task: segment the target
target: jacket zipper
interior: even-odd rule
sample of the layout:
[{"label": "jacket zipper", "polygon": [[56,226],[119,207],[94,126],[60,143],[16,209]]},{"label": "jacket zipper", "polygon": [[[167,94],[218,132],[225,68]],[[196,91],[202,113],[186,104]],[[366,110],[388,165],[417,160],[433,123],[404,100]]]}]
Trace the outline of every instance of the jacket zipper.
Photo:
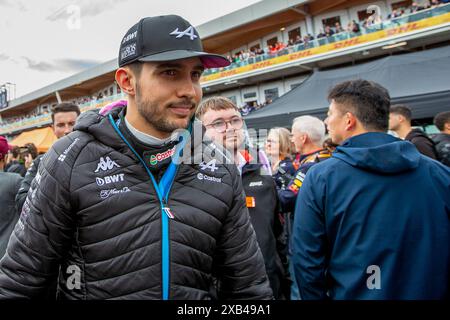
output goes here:
[{"label": "jacket zipper", "polygon": [[169,197],[172,186],[176,176],[178,172],[178,165],[175,171],[174,176],[170,184],[166,194],[166,199],[161,195],[158,184],[150,171],[143,160],[123,135],[119,129],[117,125],[111,115],[109,115],[109,119],[111,124],[115,130],[126,144],[139,160],[144,167],[149,177],[150,177],[158,199],[160,201],[162,225],[162,276],[163,280],[162,287],[162,296],[163,300],[168,300],[169,298],[170,285],[169,284],[170,274],[169,276],[170,268],[170,260],[169,251],[170,247],[169,230],[169,214],[173,216],[170,209],[167,205],[167,200]]}]

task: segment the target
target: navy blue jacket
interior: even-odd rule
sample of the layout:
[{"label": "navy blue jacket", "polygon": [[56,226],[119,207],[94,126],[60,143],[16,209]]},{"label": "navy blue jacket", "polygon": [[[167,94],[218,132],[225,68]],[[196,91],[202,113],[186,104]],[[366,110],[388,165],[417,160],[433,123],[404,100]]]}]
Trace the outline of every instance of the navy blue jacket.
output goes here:
[{"label": "navy blue jacket", "polygon": [[400,140],[384,133],[368,133],[349,138],[333,154],[332,158],[310,168],[300,192],[296,205],[294,225],[294,255],[295,273],[302,299],[323,299],[329,297],[333,299],[441,299],[449,297],[450,245],[450,169],[436,161],[420,154],[411,142]]}]

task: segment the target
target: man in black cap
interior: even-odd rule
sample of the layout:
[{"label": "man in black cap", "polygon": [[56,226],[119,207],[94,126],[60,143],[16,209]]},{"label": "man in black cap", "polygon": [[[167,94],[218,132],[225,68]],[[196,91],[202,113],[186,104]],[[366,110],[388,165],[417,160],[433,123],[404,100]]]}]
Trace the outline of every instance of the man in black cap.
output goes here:
[{"label": "man in black cap", "polygon": [[31,188],[4,258],[0,263],[0,297],[12,298],[40,296],[60,265],[58,293],[61,298],[81,299],[270,299],[272,295],[261,255],[245,204],[239,175],[235,166],[223,164],[215,158],[201,155],[199,162],[195,140],[184,134],[176,134],[181,130],[193,131],[198,124],[191,119],[202,96],[200,77],[204,68],[228,66],[229,61],[223,57],[203,52],[198,32],[183,18],[171,15],[142,19],[127,32],[121,43],[116,81],[128,97],[127,107],[113,109],[107,114],[88,112],[81,115],[73,133],[57,141],[44,158]]}]

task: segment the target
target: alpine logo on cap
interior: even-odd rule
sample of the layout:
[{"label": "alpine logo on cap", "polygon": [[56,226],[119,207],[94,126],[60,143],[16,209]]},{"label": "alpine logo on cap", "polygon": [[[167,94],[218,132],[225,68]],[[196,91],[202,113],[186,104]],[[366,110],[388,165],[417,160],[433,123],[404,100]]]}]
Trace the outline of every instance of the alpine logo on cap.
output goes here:
[{"label": "alpine logo on cap", "polygon": [[194,28],[191,26],[186,29],[187,30],[181,31],[179,31],[178,28],[177,28],[169,34],[172,35],[176,35],[176,38],[181,38],[184,36],[189,36],[191,41],[197,38],[199,36],[195,35]]}]

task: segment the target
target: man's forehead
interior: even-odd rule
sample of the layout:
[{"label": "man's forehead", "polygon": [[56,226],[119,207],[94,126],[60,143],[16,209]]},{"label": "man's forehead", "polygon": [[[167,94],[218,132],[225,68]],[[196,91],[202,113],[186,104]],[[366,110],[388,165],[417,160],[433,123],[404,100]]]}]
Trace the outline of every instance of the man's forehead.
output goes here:
[{"label": "man's forehead", "polygon": [[202,62],[200,58],[196,57],[192,57],[194,58],[188,58],[184,59],[167,61],[151,62],[147,62],[145,63],[151,65],[157,68],[173,67],[178,68],[185,68],[187,67],[192,68],[205,69]]},{"label": "man's forehead", "polygon": [[77,118],[78,116],[77,112],[73,111],[63,111],[55,113],[54,112],[54,117],[57,118],[73,118],[73,117]]},{"label": "man's forehead", "polygon": [[339,108],[340,104],[338,103],[333,99],[330,102],[329,108],[329,112],[331,112],[339,110]]},{"label": "man's forehead", "polygon": [[227,120],[230,118],[237,117],[241,118],[241,116],[239,112],[237,110],[230,108],[231,109],[227,109],[215,110],[211,109],[206,112],[205,115],[209,114],[209,116],[207,116],[213,120],[219,120],[217,119]]}]

